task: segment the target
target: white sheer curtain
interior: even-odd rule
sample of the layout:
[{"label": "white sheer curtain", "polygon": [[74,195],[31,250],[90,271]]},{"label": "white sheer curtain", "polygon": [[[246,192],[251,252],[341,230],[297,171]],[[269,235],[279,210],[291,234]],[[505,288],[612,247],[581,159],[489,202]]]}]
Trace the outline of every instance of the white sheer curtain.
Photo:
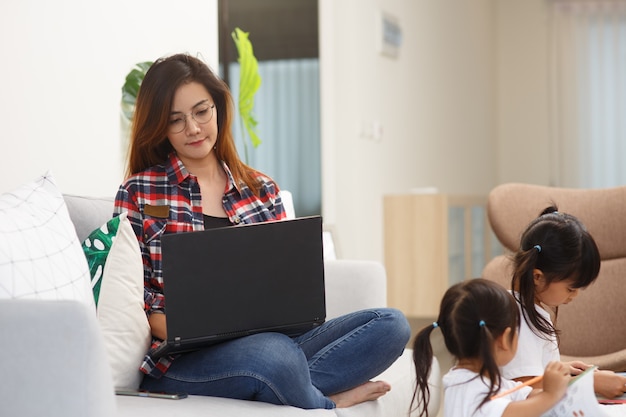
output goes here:
[{"label": "white sheer curtain", "polygon": [[[292,60],[260,61],[259,68],[262,84],[255,97],[254,115],[258,123],[257,130],[262,143],[255,149],[248,145],[249,164],[272,177],[282,189],[289,190],[293,197],[295,212],[298,216],[321,214],[321,156],[320,121],[319,59],[299,59]],[[240,156],[244,159],[244,151],[238,117],[233,122],[236,141]],[[234,63],[230,65],[230,80],[239,80],[239,65]],[[236,102],[238,95],[238,82],[231,82],[231,89]]]},{"label": "white sheer curtain", "polygon": [[585,188],[601,188],[626,184],[626,1],[578,0],[552,0],[551,5],[552,26],[551,71],[553,121],[553,175],[557,186]]}]

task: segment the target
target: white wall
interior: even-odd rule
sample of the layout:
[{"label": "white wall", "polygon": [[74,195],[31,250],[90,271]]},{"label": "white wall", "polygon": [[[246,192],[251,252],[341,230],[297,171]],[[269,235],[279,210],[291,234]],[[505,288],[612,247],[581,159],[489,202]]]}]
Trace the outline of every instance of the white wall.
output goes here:
[{"label": "white wall", "polygon": [[[455,0],[320,0],[322,112],[323,208],[324,221],[334,225],[341,257],[383,260],[383,195],[406,192],[415,187],[434,186],[445,193],[486,194],[496,182],[497,172],[495,130],[496,116],[495,107],[496,85],[494,6],[492,0],[459,1]],[[377,52],[376,20],[381,10],[396,17],[402,29],[403,41],[398,59],[390,59]],[[376,119],[383,127],[382,140],[374,141],[359,137],[360,127]]]},{"label": "white wall", "polygon": [[[432,185],[447,193],[485,194],[496,184],[507,181],[550,183],[547,72],[547,12],[544,0],[319,0],[322,114],[323,213],[326,223],[333,224],[341,257],[383,260],[383,195]],[[120,91],[124,77],[134,63],[181,51],[200,52],[211,66],[217,67],[217,1],[186,0],[176,3],[159,0],[113,0],[106,2],[21,0],[0,3],[0,76],[3,82],[0,107],[2,163],[0,167],[0,193],[52,169],[64,193],[113,196],[123,176],[119,107]],[[404,39],[398,59],[390,59],[377,53],[376,20],[382,10],[398,18]],[[377,119],[382,125],[382,140],[376,141],[361,136]]]},{"label": "white wall", "polygon": [[549,9],[550,1],[540,0],[513,1],[509,0],[496,0],[496,4],[497,74],[497,129],[496,133],[498,148],[496,159],[498,166],[497,182],[525,182],[543,185],[554,185],[553,170],[550,162],[551,154],[551,142],[549,72]]},{"label": "white wall", "polygon": [[123,156],[120,126],[120,98],[125,76],[135,63],[178,52],[199,53],[213,68],[218,65],[217,32],[217,0],[184,0],[180,2],[157,0],[113,0],[96,2],[77,0],[58,0],[52,1],[20,0],[0,2],[0,76],[3,86],[0,96],[0,113],[2,161],[0,165],[0,192],[5,192],[44,173],[51,168],[61,190],[66,193],[113,196],[123,178]]}]

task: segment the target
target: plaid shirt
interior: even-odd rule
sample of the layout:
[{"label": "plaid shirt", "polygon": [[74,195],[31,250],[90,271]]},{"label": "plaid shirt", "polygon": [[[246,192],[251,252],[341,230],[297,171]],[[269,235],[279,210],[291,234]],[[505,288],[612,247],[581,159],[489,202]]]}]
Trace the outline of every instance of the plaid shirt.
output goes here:
[{"label": "plaid shirt", "polygon": [[[165,233],[174,233],[204,230],[200,188],[195,176],[189,173],[174,152],[167,161],[128,178],[119,188],[115,201],[114,215],[126,212],[137,237],[143,259],[144,275],[144,297],[145,309],[148,316],[154,312],[165,313],[165,304],[163,292],[162,263],[160,237]],[[257,177],[261,183],[260,196],[256,197],[244,183],[236,184],[228,167],[222,163],[228,178],[222,201],[230,222],[235,225],[282,219],[286,216],[279,194],[279,188],[269,177],[257,172]],[[163,357],[155,362],[149,354],[161,343],[160,339],[155,339],[140,368],[141,371],[157,378],[166,372],[175,356]]]}]

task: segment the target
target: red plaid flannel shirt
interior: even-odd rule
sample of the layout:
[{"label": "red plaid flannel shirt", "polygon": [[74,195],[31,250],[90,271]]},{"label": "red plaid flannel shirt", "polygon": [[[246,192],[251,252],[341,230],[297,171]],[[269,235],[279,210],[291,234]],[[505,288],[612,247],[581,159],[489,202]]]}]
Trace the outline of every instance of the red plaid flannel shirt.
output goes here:
[{"label": "red plaid flannel shirt", "polygon": [[[161,249],[160,238],[162,234],[203,230],[204,226],[201,202],[200,188],[196,178],[188,172],[179,158],[173,152],[167,161],[128,178],[119,188],[115,201],[114,215],[126,212],[137,237],[142,255],[144,270],[144,299],[146,313],[165,312],[163,289]],[[279,189],[272,179],[260,173],[257,176],[261,183],[260,197],[256,197],[244,183],[236,184],[226,164],[222,163],[228,179],[223,198],[223,206],[232,224],[246,224],[281,219],[286,216],[279,194]],[[163,357],[155,362],[149,353],[162,342],[154,338],[152,346],[140,367],[140,371],[158,378],[166,372],[175,356]]]}]

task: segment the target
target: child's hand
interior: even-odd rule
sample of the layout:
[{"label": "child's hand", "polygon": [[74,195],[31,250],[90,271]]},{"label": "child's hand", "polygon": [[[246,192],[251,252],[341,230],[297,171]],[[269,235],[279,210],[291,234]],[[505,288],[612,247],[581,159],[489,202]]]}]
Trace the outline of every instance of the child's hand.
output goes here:
[{"label": "child's hand", "polygon": [[570,369],[570,374],[573,375],[578,375],[588,368],[593,366],[580,361],[572,361],[570,362],[566,362],[564,363],[568,365]]},{"label": "child's hand", "polygon": [[543,392],[553,396],[558,399],[561,399],[564,395],[567,389],[568,383],[571,379],[570,374],[570,364],[554,361],[547,364],[544,372],[543,385]]},{"label": "child's hand", "polygon": [[612,398],[623,395],[626,390],[626,377],[617,374],[611,371],[605,370],[601,370],[594,373],[594,389],[596,393],[606,398]]},{"label": "child's hand", "polygon": [[529,396],[526,400],[509,402],[501,417],[523,417],[544,415],[545,412],[552,408],[564,397],[568,386],[568,382],[571,380],[569,364],[553,361],[546,366],[543,377],[543,389],[540,393],[535,390],[531,393],[536,395]]}]

